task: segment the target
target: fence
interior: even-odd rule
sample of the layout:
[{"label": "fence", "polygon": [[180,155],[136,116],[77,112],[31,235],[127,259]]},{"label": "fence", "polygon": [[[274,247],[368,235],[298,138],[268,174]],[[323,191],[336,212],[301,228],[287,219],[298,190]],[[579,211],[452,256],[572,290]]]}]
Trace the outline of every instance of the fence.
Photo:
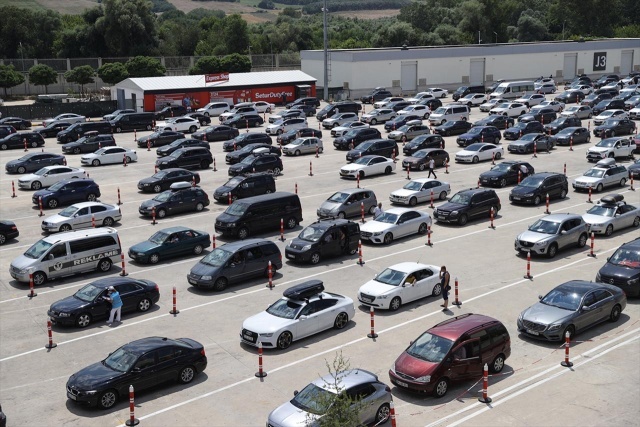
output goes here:
[{"label": "fence", "polygon": [[0,107],[0,111],[3,117],[16,116],[31,120],[53,117],[63,113],[74,113],[90,117],[101,117],[112,112],[117,109],[117,101],[92,101],[90,102],[56,103],[50,104],[36,103],[28,105],[4,106]]}]

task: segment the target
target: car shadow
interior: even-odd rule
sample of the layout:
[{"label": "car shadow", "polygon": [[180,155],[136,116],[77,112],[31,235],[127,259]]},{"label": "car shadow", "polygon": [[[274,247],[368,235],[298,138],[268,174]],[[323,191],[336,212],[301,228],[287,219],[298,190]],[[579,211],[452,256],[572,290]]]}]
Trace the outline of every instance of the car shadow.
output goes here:
[{"label": "car shadow", "polygon": [[358,258],[358,253],[356,252],[355,254],[351,255],[346,254],[339,257],[325,258],[321,258],[320,262],[314,265],[309,262],[296,262],[283,258],[283,263],[288,266],[303,269],[308,269],[318,267],[329,267],[334,268],[337,266],[348,265],[348,264],[357,262]]},{"label": "car shadow", "polygon": [[[215,295],[226,296],[230,293],[239,293],[246,290],[260,285],[268,287],[268,278],[262,276],[255,279],[247,280],[230,284],[222,291],[216,291],[212,289],[203,288],[191,285],[187,289],[187,291],[195,295],[204,296],[210,296]],[[284,277],[282,273],[276,271],[272,278],[273,282]]]},{"label": "car shadow", "polygon": [[[546,254],[535,254],[531,251],[531,261],[537,263],[548,263],[553,262],[560,258],[565,258],[571,256],[578,256],[584,254],[585,257],[588,256],[590,248],[590,240],[588,240],[584,248],[579,248],[574,245],[569,247],[563,248],[558,250],[558,254],[553,258],[548,258]],[[521,252],[515,251],[515,256],[523,260],[523,262],[526,262],[527,256],[527,252]],[[597,252],[594,252],[597,259]]]},{"label": "car shadow", "polygon": [[142,267],[151,267],[160,265],[169,264],[173,262],[186,260],[189,259],[199,259],[209,254],[212,250],[205,249],[198,255],[193,253],[185,255],[166,258],[161,257],[159,261],[155,264],[145,263],[128,258],[127,263],[135,266]]},{"label": "car shadow", "polygon": [[[434,309],[441,310],[440,304],[442,304],[443,300],[441,295],[435,296],[431,295],[409,303],[402,304],[398,310],[394,311],[386,309],[376,309],[374,306],[374,316],[386,317],[398,315],[399,313],[410,312],[419,309]],[[360,303],[356,300],[354,301],[358,303],[357,308],[363,315],[369,316],[370,310],[369,306]],[[451,305],[451,294],[450,296],[450,307]]]}]

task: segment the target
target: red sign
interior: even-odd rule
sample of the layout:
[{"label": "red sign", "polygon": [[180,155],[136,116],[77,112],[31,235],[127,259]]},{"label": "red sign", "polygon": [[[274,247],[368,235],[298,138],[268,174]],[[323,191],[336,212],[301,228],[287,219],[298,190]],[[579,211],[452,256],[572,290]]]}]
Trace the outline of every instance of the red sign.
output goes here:
[{"label": "red sign", "polygon": [[208,83],[219,83],[229,81],[229,74],[228,72],[224,72],[222,73],[210,74],[206,74],[205,77],[205,84]]}]

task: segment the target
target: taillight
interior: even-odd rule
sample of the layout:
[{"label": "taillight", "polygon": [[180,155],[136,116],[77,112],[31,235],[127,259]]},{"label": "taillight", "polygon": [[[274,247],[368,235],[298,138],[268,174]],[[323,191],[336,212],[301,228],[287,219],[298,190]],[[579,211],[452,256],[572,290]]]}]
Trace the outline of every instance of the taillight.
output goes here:
[{"label": "taillight", "polygon": [[159,288],[158,284],[155,284],[155,290],[159,292]]},{"label": "taillight", "polygon": [[10,228],[13,230],[17,230],[17,225],[16,227],[15,225]]},{"label": "taillight", "polygon": [[204,348],[202,348],[200,353],[202,356],[206,356]]}]

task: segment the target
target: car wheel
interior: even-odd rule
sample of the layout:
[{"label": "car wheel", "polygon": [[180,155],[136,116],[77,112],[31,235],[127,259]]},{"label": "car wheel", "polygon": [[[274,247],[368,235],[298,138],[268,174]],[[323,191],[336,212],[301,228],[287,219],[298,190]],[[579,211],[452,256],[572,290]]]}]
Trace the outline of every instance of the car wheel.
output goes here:
[{"label": "car wheel", "polygon": [[495,153],[495,157],[494,155],[495,160],[499,160],[500,159],[502,154],[499,152]]},{"label": "car wheel", "polygon": [[137,310],[141,312],[145,312],[149,310],[152,304],[151,300],[147,298],[144,298],[140,300],[137,305]]},{"label": "car wheel", "polygon": [[276,344],[279,349],[285,349],[289,347],[291,345],[292,341],[292,335],[290,332],[286,331],[282,333],[281,333],[277,340]]},{"label": "car wheel", "polygon": [[383,403],[378,409],[376,413],[375,420],[375,426],[385,423],[388,419],[390,415],[390,405],[387,403]]},{"label": "car wheel", "polygon": [[589,119],[593,118],[592,117],[592,113],[589,113],[587,117]]},{"label": "car wheel", "polygon": [[113,218],[109,217],[106,217],[103,221],[102,225],[107,227],[111,227],[114,223],[114,222]]},{"label": "car wheel", "polygon": [[74,154],[80,154],[81,152],[80,148],[74,148],[73,151]]},{"label": "car wheel", "polygon": [[336,329],[342,329],[348,324],[349,320],[347,313],[343,312],[340,312],[336,317],[334,323],[335,330]]},{"label": "car wheel", "polygon": [[162,218],[166,217],[166,213],[167,214],[165,209],[159,209],[158,211],[157,209],[156,215],[158,218]]},{"label": "car wheel", "polygon": [[209,163],[205,160],[202,160],[200,163],[201,170],[202,169],[207,169],[209,167]]},{"label": "car wheel", "polygon": [[294,217],[290,217],[287,221],[286,223],[286,227],[289,229],[292,229],[296,227],[298,223],[296,219]]},{"label": "car wheel", "polygon": [[502,188],[506,186],[507,184],[506,179],[504,178],[502,179],[501,179],[499,184]]},{"label": "car wheel", "polygon": [[320,255],[318,252],[315,252],[311,255],[310,259],[310,263],[314,265],[319,263],[320,261]]},{"label": "car wheel", "polygon": [[273,176],[279,176],[281,173],[281,169],[277,167],[275,167],[272,172]]},{"label": "car wheel", "polygon": [[33,276],[33,281],[35,286],[38,286],[43,284],[47,281],[47,277],[45,273],[40,271],[36,271],[38,272],[33,273],[32,278]]},{"label": "car wheel", "polygon": [[162,186],[159,184],[157,184],[153,186],[153,191],[156,193],[160,193],[162,190]]},{"label": "car wheel", "polygon": [[563,189],[560,194],[560,199],[565,199],[567,194],[567,190]]},{"label": "car wheel", "polygon": [[600,182],[596,188],[596,192],[601,192],[603,190],[603,186]]},{"label": "car wheel", "polygon": [[538,205],[542,202],[541,196],[537,195],[534,197],[533,204],[533,205],[537,206]]},{"label": "car wheel", "polygon": [[634,220],[632,226],[634,227],[638,227],[640,224],[640,216],[636,216]]},{"label": "car wheel", "polygon": [[428,227],[426,223],[421,223],[419,227],[418,232],[419,235],[423,235],[427,234],[428,230]]},{"label": "car wheel", "polygon": [[572,325],[570,325],[566,327],[562,334],[562,339],[564,340],[566,336],[566,333],[569,332],[569,335],[572,340],[576,337],[574,337],[575,333],[575,327]]},{"label": "car wheel", "polygon": [[38,190],[42,188],[42,184],[38,181],[34,181],[31,185],[31,189],[34,190]]},{"label": "car wheel", "polygon": [[81,314],[77,316],[75,323],[77,327],[82,328],[86,327],[90,324],[92,316],[88,313],[81,313]]},{"label": "car wheel", "polygon": [[147,124],[145,128],[148,132],[149,131],[152,129],[152,126],[148,124]]},{"label": "car wheel", "polygon": [[191,125],[193,126],[189,127],[189,133],[193,133],[196,132],[197,128],[195,125]]},{"label": "car wheel", "polygon": [[499,354],[491,363],[490,368],[491,372],[496,373],[498,373],[502,371],[504,367],[505,359],[503,354]]},{"label": "car wheel", "polygon": [[152,264],[156,264],[159,262],[160,258],[159,254],[157,253],[152,253],[149,257],[149,263]]},{"label": "car wheel", "polygon": [[616,322],[619,320],[621,313],[621,306],[617,304],[612,308],[612,310],[610,316],[610,318],[609,318],[611,322]]},{"label": "car wheel", "polygon": [[241,227],[238,231],[237,237],[242,240],[246,239],[249,235],[249,230],[245,227]]},{"label": "car wheel", "polygon": [[107,272],[111,269],[112,263],[110,259],[102,259],[98,264],[98,270],[102,272]]},{"label": "car wheel", "polygon": [[8,145],[6,144],[1,144],[0,147],[1,150],[6,150],[8,149]]},{"label": "car wheel", "polygon": [[442,191],[439,195],[439,199],[442,200],[446,200],[447,194],[447,192],[446,191]]},{"label": "car wheel", "polygon": [[445,137],[446,136],[450,136],[451,134],[451,132],[447,130],[447,131],[444,132]]},{"label": "car wheel", "polygon": [[5,234],[4,233],[0,233],[0,245],[1,245],[5,244],[7,239]]},{"label": "car wheel", "polygon": [[475,164],[479,162],[479,158],[478,156],[474,156],[472,160],[473,163]]},{"label": "car wheel", "polygon": [[323,148],[321,147],[318,148],[318,153],[321,154],[323,153]]},{"label": "car wheel", "polygon": [[23,174],[26,172],[26,168],[24,166],[20,166],[17,170],[18,173]]},{"label": "car wheel", "polygon": [[609,224],[606,229],[605,232],[605,236],[607,236],[607,237],[612,235],[614,230],[612,224]]},{"label": "car wheel", "polygon": [[178,377],[178,381],[183,384],[187,384],[191,382],[195,376],[196,372],[194,367],[190,366],[185,366],[180,372]]},{"label": "car wheel", "polygon": [[387,175],[391,174],[392,170],[391,166],[388,166],[385,168],[385,172],[383,172]]},{"label": "car wheel", "polygon": [[122,128],[120,127],[116,127],[115,131],[117,132],[115,133],[120,133],[122,132]]},{"label": "car wheel", "polygon": [[204,249],[202,245],[197,245],[193,248],[193,252],[195,255],[199,255],[203,252],[203,248]]},{"label": "car wheel", "polygon": [[624,187],[626,183],[626,178],[622,178],[620,181],[619,185],[621,186],[619,187]]},{"label": "car wheel", "polygon": [[360,172],[359,170],[359,175],[360,179],[363,179],[365,176],[365,172],[361,170]]},{"label": "car wheel", "polygon": [[432,290],[432,296],[437,296],[441,295],[442,291],[442,287],[441,283],[437,282],[434,286]]},{"label": "car wheel", "polygon": [[296,150],[294,153],[294,156],[299,156],[301,154],[300,150]]},{"label": "car wheel", "polygon": [[377,124],[377,120],[376,119],[372,119],[371,121],[371,125],[375,125]]},{"label": "car wheel", "polygon": [[445,378],[440,378],[437,382],[433,392],[435,397],[438,398],[445,396],[448,390],[449,381]]},{"label": "car wheel", "polygon": [[417,199],[416,197],[412,197],[409,201],[409,205],[412,206],[416,206],[417,204]]},{"label": "car wheel", "polygon": [[198,202],[196,205],[195,210],[198,212],[202,211],[204,208],[204,204],[202,202]]},{"label": "car wheel", "polygon": [[420,163],[422,164],[419,164],[418,168],[420,171],[424,171],[426,168],[426,164],[424,163]]},{"label": "car wheel", "polygon": [[214,283],[213,289],[216,291],[221,291],[227,288],[228,282],[227,278],[223,277],[219,277]]},{"label": "car wheel", "polygon": [[98,406],[102,409],[109,409],[115,405],[118,400],[118,394],[116,390],[110,389],[100,394],[98,401]]},{"label": "car wheel", "polygon": [[461,225],[465,225],[468,221],[468,216],[465,214],[461,214],[459,218],[458,219],[458,224]]},{"label": "car wheel", "polygon": [[548,258],[553,258],[557,255],[558,249],[558,245],[555,243],[553,243],[549,248],[547,254]]},{"label": "car wheel", "polygon": [[386,233],[383,239],[383,243],[386,245],[388,245],[392,243],[393,239],[393,234],[391,233]]},{"label": "car wheel", "polygon": [[577,246],[580,248],[584,247],[586,245],[588,238],[588,237],[587,233],[582,233],[584,234],[581,234],[577,243]]},{"label": "car wheel", "polygon": [[96,167],[100,165],[100,161],[97,159],[96,159],[92,161],[92,166],[96,166]]},{"label": "car wheel", "polygon": [[50,208],[56,208],[58,206],[58,202],[57,199],[51,199],[47,202],[47,206]]},{"label": "car wheel", "polygon": [[33,148],[37,148],[38,147],[38,143],[34,141],[34,142],[31,143],[31,147]]}]

